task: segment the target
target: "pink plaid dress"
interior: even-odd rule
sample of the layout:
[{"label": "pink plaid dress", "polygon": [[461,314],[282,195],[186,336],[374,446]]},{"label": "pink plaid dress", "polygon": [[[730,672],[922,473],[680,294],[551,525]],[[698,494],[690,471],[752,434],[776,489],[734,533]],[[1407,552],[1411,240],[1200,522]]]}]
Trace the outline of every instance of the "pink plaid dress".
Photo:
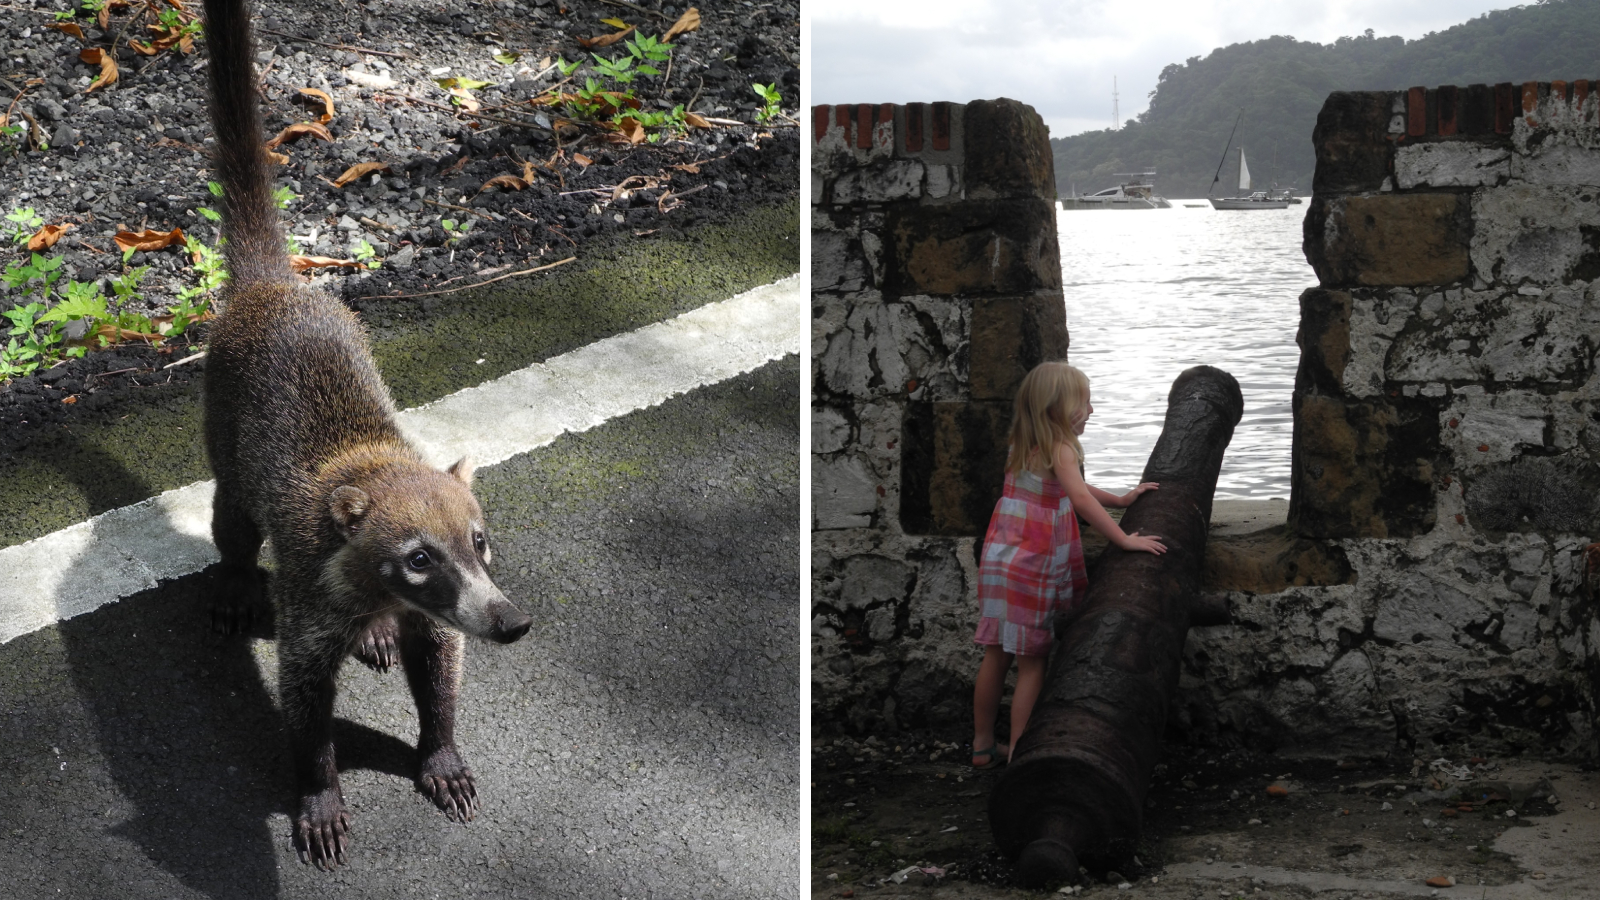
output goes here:
[{"label": "pink plaid dress", "polygon": [[1030,471],[1007,473],[1002,497],[997,503],[983,546],[978,588],[981,616],[974,639],[979,645],[998,645],[1007,653],[1029,656],[1047,655],[1054,638],[1054,621],[1057,614],[1070,612],[1083,602],[1088,584],[1078,523],[1071,504],[1059,482]]}]

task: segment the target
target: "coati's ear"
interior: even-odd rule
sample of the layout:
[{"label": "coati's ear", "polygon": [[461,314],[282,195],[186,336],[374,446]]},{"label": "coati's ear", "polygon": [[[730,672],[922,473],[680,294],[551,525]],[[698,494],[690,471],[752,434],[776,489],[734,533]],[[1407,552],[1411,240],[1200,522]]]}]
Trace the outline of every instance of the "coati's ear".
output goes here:
[{"label": "coati's ear", "polygon": [[448,473],[467,485],[471,485],[474,472],[474,467],[469,456],[464,456],[447,469]]},{"label": "coati's ear", "polygon": [[369,510],[372,499],[367,493],[353,486],[345,485],[337,488],[331,493],[329,501],[330,512],[341,533],[348,537],[357,529]]}]

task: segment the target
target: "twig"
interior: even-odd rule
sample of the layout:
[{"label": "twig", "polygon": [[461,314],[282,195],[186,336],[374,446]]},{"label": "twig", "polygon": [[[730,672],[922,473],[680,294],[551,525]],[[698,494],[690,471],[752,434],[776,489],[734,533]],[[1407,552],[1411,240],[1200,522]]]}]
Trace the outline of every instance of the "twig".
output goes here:
[{"label": "twig", "polygon": [[107,378],[118,375],[141,371],[142,367],[137,366],[101,373],[94,373],[89,375],[86,379],[86,383],[98,378]]},{"label": "twig", "polygon": [[165,370],[197,361],[206,357],[206,351],[202,351],[161,367]]},{"label": "twig", "polygon": [[560,261],[542,266],[520,271],[508,273],[479,282],[450,289],[410,294],[378,295],[367,299],[403,299],[444,294],[462,291],[482,286],[508,278],[536,273],[554,268],[576,260],[574,256]]},{"label": "twig", "polygon": [[696,76],[698,84],[695,92],[692,96],[689,102],[685,106],[685,112],[693,112],[694,107],[700,97],[703,90],[703,76]]},{"label": "twig", "polygon": [[382,51],[343,44],[328,43],[288,33],[262,28],[261,32],[285,37],[295,41],[310,43],[321,46],[353,52],[403,59],[415,59],[415,57],[403,53]]},{"label": "twig", "polygon": [[509,119],[478,113],[402,94],[388,93],[388,96],[440,109],[461,115],[465,115],[522,128],[545,130],[536,123]]},{"label": "twig", "polygon": [[151,3],[146,2],[137,13],[132,13],[112,42],[108,52],[114,59],[115,57],[117,46],[125,35],[127,31],[134,23],[137,20],[143,19],[150,10]]},{"label": "twig", "polygon": [[[5,115],[0,117],[0,128],[8,124],[12,113],[22,97],[29,89],[43,84],[44,80],[41,77],[24,81],[22,86],[7,108]],[[10,85],[9,80],[6,84]]]},{"label": "twig", "polygon": [[493,216],[470,208],[442,202],[430,200],[423,198],[422,202],[431,205],[460,211],[468,213],[490,221],[496,221]]},{"label": "twig", "polygon": [[360,216],[358,221],[364,224],[389,232],[394,232],[398,230],[396,227],[377,221],[366,216]]}]

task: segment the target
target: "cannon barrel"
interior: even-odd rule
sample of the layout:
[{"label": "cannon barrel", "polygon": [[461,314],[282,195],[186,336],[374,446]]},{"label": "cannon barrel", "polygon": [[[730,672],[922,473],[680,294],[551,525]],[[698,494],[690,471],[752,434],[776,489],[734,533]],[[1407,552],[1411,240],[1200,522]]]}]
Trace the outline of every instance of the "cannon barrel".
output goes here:
[{"label": "cannon barrel", "polygon": [[1069,623],[1047,671],[1044,688],[1023,735],[1016,742],[1012,761],[998,780],[989,802],[990,825],[1000,850],[1017,862],[1020,879],[1034,885],[1079,881],[1079,854],[1108,855],[1131,849],[1141,829],[1143,805],[1178,678],[1182,649],[1199,589],[1214,492],[1224,453],[1244,407],[1237,380],[1219,369],[1201,365],[1181,373],[1171,389],[1164,426],[1141,480],[1160,482],[1160,489],[1143,494],[1124,514],[1122,529],[1161,536],[1169,551],[1159,556],[1107,548],[1091,568],[1086,600],[1080,614]]}]

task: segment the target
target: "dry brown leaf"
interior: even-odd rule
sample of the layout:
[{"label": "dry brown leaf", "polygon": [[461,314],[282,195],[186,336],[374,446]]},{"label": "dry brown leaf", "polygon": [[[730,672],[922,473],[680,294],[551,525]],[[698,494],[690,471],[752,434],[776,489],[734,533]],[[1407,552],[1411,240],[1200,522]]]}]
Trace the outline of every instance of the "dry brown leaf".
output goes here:
[{"label": "dry brown leaf", "polygon": [[83,62],[93,65],[99,65],[101,69],[101,75],[85,89],[87,93],[116,82],[118,78],[118,70],[114,57],[99,48],[86,48],[80,52],[80,58]]},{"label": "dry brown leaf", "polygon": [[625,117],[617,122],[618,131],[632,144],[639,144],[644,142],[647,138],[644,128],[635,117]]},{"label": "dry brown leaf", "polygon": [[507,190],[522,190],[530,186],[528,182],[517,176],[508,174],[493,177],[484,183],[479,189],[480,193],[492,187],[501,188]]},{"label": "dry brown leaf", "polygon": [[184,34],[180,39],[178,45],[182,53],[187,54],[194,53],[193,34]]},{"label": "dry brown leaf", "polygon": [[184,245],[185,238],[181,228],[175,228],[170,232],[160,232],[149,228],[142,232],[121,231],[115,235],[114,240],[120,250],[125,253],[130,250],[147,251],[159,250],[172,245]]},{"label": "dry brown leaf", "polygon": [[501,175],[490,179],[479,189],[480,193],[490,187],[496,187],[509,190],[523,190],[536,182],[535,167],[531,162],[524,161],[521,176],[511,175]]},{"label": "dry brown leaf", "polygon": [[80,27],[76,22],[67,22],[65,23],[52,23],[45,26],[47,28],[59,31],[68,34],[77,38],[81,41],[87,40]]},{"label": "dry brown leaf", "polygon": [[482,107],[477,99],[473,97],[469,91],[462,88],[456,87],[449,89],[449,94],[454,98],[457,105],[469,112],[476,112]]},{"label": "dry brown leaf", "polygon": [[705,129],[709,129],[713,127],[705,118],[693,113],[685,113],[685,123],[691,127]]},{"label": "dry brown leaf", "polygon": [[164,339],[162,335],[157,333],[143,332],[122,328],[112,323],[103,323],[85,333],[84,339],[85,343],[94,342],[98,343],[102,339],[108,343],[115,343],[124,340],[144,340],[151,343],[157,343]]},{"label": "dry brown leaf", "polygon": [[592,50],[607,47],[625,38],[635,30],[635,26],[629,26],[624,29],[610,34],[592,38],[577,37],[578,44],[583,48]]},{"label": "dry brown leaf", "polygon": [[36,252],[52,247],[66,231],[74,227],[71,223],[46,225],[28,239],[27,246],[28,250]]},{"label": "dry brown leaf", "polygon": [[321,100],[324,106],[324,111],[318,118],[318,122],[324,124],[332,120],[336,114],[332,98],[325,92],[319,89],[309,88],[300,88],[298,93],[308,98]]},{"label": "dry brown leaf", "polygon": [[332,142],[332,136],[321,123],[296,123],[285,128],[276,136],[265,144],[268,149],[274,149],[285,143],[293,141],[308,134],[315,136],[325,141]]},{"label": "dry brown leaf", "polygon": [[585,154],[579,153],[573,153],[573,160],[583,166],[587,167],[593,164],[593,160]]},{"label": "dry brown leaf", "polygon": [[389,164],[378,162],[366,162],[356,164],[350,167],[332,183],[335,188],[342,188],[354,181],[374,172],[391,170]]},{"label": "dry brown leaf", "polygon": [[701,23],[701,17],[697,7],[690,7],[668,30],[661,38],[662,43],[669,43],[682,34],[698,30]]},{"label": "dry brown leaf", "polygon": [[287,165],[290,160],[289,155],[268,150],[267,153],[269,159],[273,162],[279,165]]},{"label": "dry brown leaf", "polygon": [[72,395],[61,399],[63,404],[75,404],[79,401],[77,395]]},{"label": "dry brown leaf", "polygon": [[334,267],[347,267],[364,268],[363,264],[353,259],[338,259],[321,256],[314,256],[292,255],[289,259],[292,271],[298,273],[311,268]]}]

